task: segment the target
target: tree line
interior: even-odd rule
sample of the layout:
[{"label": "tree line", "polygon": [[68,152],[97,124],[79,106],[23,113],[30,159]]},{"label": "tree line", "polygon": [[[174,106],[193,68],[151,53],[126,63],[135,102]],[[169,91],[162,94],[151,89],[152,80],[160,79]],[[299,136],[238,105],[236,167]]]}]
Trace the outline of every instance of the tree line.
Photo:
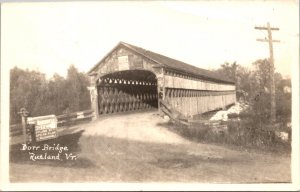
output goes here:
[{"label": "tree line", "polygon": [[[20,122],[20,116],[18,113],[23,106],[30,112],[29,116],[39,116],[52,114],[59,115],[68,112],[74,112],[89,109],[91,105],[89,92],[87,88],[90,84],[86,74],[78,71],[72,64],[68,69],[66,78],[59,75],[55,74],[48,80],[44,74],[40,72],[32,70],[24,70],[16,67],[10,70],[10,121],[12,124]],[[236,82],[237,99],[247,102],[252,106],[253,112],[264,121],[269,118],[270,110],[270,74],[269,76],[270,62],[266,59],[261,59],[254,62],[252,70],[236,63],[224,63],[215,72]],[[291,93],[284,87],[291,87],[291,79],[283,79],[280,73],[275,73],[276,97],[276,113],[278,117],[290,118],[291,114]]]},{"label": "tree line", "polygon": [[[255,61],[252,65],[252,69],[242,66],[236,63],[226,63],[222,64],[220,68],[214,71],[215,72],[228,78],[234,81],[236,84],[237,99],[242,100],[246,102],[251,105],[252,112],[256,117],[262,121],[267,121],[270,117],[271,104],[270,97],[270,80],[271,82],[270,73],[270,63],[268,59],[260,59]],[[276,109],[277,118],[291,118],[291,79],[289,78],[284,79],[280,73],[276,72],[274,75],[275,81],[275,87]]]},{"label": "tree line", "polygon": [[86,74],[78,71],[72,64],[68,69],[66,78],[55,73],[49,80],[42,72],[27,69],[25,70],[15,67],[10,71],[10,124],[18,123],[21,121],[19,113],[21,107],[25,107],[29,112],[29,116],[40,116],[53,114],[58,115],[68,112],[74,112],[89,109],[91,105],[89,92],[87,88],[89,85],[89,80]]}]

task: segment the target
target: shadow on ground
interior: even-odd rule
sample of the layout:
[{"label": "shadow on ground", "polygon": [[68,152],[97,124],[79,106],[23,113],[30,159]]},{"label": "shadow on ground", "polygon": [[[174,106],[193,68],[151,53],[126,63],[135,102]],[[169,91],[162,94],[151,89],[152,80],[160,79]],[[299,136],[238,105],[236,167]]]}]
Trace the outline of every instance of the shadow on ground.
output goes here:
[{"label": "shadow on ground", "polygon": [[217,164],[243,163],[246,161],[238,158],[240,157],[225,156],[223,157],[216,156],[206,155],[207,150],[211,150],[208,152],[214,152],[221,149],[212,147],[203,149],[203,155],[198,154],[194,155],[188,152],[195,150],[199,150],[199,146],[184,145],[180,144],[179,145],[158,143],[152,142],[144,142],[125,139],[121,138],[117,138],[101,136],[90,136],[86,137],[84,136],[80,138],[80,142],[84,152],[84,155],[89,157],[91,159],[97,160],[98,163],[101,163],[102,158],[116,156],[111,161],[107,162],[111,165],[115,160],[118,164],[123,163],[129,163],[127,160],[129,159],[138,162],[148,163],[156,166],[162,168],[166,168],[168,167],[160,164],[170,164],[180,162],[184,164],[183,168],[194,166],[204,163]]},{"label": "shadow on ground", "polygon": [[[58,167],[63,167],[86,168],[95,166],[89,159],[84,158],[80,158],[80,157],[75,160],[66,159],[65,153],[74,155],[78,155],[81,150],[78,143],[79,139],[84,131],[82,129],[81,131],[71,134],[64,135],[59,137],[55,139],[45,141],[37,142],[34,146],[40,146],[39,150],[21,150],[23,146],[22,144],[15,144],[10,146],[9,161],[12,163],[25,164],[40,165],[44,165]],[[34,161],[30,159],[29,152],[35,154],[44,156],[46,152],[49,156],[57,156],[59,152],[58,150],[42,150],[44,145],[53,146],[58,145],[62,147],[66,146],[68,149],[68,151],[62,151],[60,155],[60,160],[51,160],[47,159],[43,160],[38,160]],[[34,145],[32,144],[27,145],[32,147]]]}]

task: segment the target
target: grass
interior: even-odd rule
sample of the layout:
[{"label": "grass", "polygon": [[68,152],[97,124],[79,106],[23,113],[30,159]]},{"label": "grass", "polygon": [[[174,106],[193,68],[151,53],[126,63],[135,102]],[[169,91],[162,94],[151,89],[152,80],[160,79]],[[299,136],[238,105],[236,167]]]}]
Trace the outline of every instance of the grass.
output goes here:
[{"label": "grass", "polygon": [[[290,156],[285,154],[269,153],[259,153],[255,151],[238,150],[230,145],[193,142],[180,142],[185,140],[167,130],[178,130],[171,124],[162,123],[158,117],[149,112],[147,113],[106,117],[88,124],[83,124],[60,130],[60,137],[50,141],[38,143],[38,145],[47,144],[51,145],[55,143],[69,148],[68,152],[78,156],[77,161],[67,160],[60,161],[46,160],[33,162],[29,158],[28,151],[20,151],[21,144],[12,144],[10,150],[10,182],[55,182],[60,183],[71,182],[160,182],[213,183],[251,183],[274,182],[291,182],[290,167]],[[144,139],[133,140],[133,135]],[[124,135],[128,137],[118,137]],[[176,142],[166,142],[177,140]],[[58,152],[48,152],[54,154]]]},{"label": "grass", "polygon": [[20,153],[18,145],[12,146],[10,156],[10,177],[12,182],[170,182],[231,183],[284,182],[290,182],[290,158],[282,156],[265,155],[243,152],[229,149],[225,147],[205,144],[193,143],[186,145],[179,145],[152,143],[147,143],[123,139],[100,136],[83,136],[81,132],[66,135],[57,139],[53,142],[69,146],[71,152],[78,154],[78,160],[74,162],[72,161],[54,161],[33,162],[28,159],[25,153]]},{"label": "grass", "polygon": [[[165,127],[169,130],[178,134],[187,139],[195,142],[227,146],[231,148],[236,149],[266,153],[276,153],[281,154],[290,155],[291,151],[291,140],[285,142],[275,137],[275,130],[272,128],[268,130],[264,129],[269,125],[265,124],[259,124],[255,121],[248,118],[245,118],[240,121],[228,121],[222,123],[227,125],[228,129],[220,132],[216,132],[210,127],[205,125],[199,124],[192,124],[189,126],[180,125],[172,122],[160,124]],[[279,128],[285,130],[285,128]]]}]

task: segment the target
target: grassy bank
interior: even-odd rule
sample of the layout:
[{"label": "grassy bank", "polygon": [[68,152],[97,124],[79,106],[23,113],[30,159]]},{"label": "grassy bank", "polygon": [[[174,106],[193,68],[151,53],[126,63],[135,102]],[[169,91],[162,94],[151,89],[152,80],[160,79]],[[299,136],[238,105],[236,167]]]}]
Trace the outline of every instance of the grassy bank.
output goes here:
[{"label": "grassy bank", "polygon": [[[170,122],[166,126],[170,130],[190,140],[203,143],[210,143],[226,145],[240,148],[250,150],[252,149],[267,152],[277,152],[290,154],[291,150],[291,129],[285,125],[287,123],[278,123],[274,126],[267,123],[255,120],[251,115],[247,114],[242,114],[238,120],[235,118],[219,123],[225,125],[226,129],[217,131],[213,128],[209,126],[204,126],[199,124],[198,126],[188,126],[178,125],[174,123]],[[275,134],[280,132],[287,132],[289,136],[288,140],[284,141]]]}]

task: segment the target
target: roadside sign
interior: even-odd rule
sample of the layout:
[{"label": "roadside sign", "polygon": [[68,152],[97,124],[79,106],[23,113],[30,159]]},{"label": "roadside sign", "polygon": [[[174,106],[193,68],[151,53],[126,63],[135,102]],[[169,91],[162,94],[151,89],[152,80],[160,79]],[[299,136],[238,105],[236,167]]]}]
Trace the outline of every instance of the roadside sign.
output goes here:
[{"label": "roadside sign", "polygon": [[48,116],[30,117],[29,116],[27,120],[28,124],[35,124],[35,133],[36,141],[42,141],[56,138],[57,136],[57,119],[55,115],[48,115]]}]

